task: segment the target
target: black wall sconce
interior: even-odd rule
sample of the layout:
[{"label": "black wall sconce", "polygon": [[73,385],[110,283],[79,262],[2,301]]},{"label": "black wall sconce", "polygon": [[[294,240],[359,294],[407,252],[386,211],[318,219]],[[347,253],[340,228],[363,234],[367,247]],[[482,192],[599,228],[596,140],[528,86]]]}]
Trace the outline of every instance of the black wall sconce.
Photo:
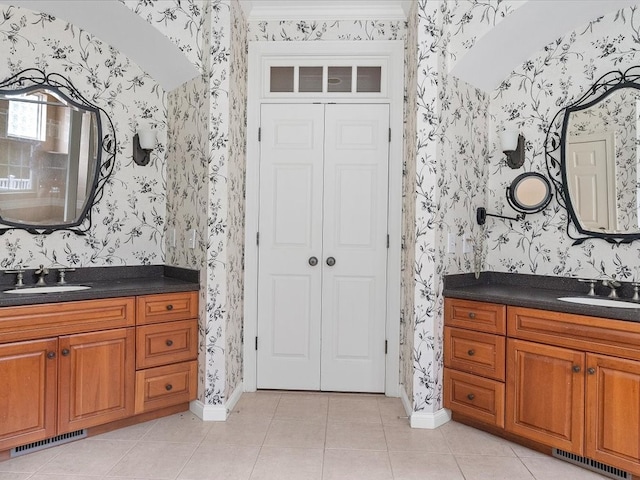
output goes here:
[{"label": "black wall sconce", "polygon": [[151,151],[156,147],[156,131],[149,129],[138,129],[138,131],[133,138],[133,159],[136,164],[142,166],[146,166],[150,161],[151,155],[150,157]]},{"label": "black wall sconce", "polygon": [[523,165],[525,157],[524,152],[524,146],[525,138],[516,130],[507,130],[500,132],[500,137],[502,149],[507,158],[507,165],[513,169],[521,167]]}]

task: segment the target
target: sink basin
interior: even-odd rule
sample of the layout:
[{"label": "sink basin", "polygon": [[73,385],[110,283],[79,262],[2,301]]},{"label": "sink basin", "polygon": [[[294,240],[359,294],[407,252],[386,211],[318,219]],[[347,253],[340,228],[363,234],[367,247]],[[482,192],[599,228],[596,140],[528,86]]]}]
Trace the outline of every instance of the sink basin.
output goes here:
[{"label": "sink basin", "polygon": [[59,293],[83,290],[90,289],[90,286],[78,285],[56,285],[52,286],[39,286],[17,288],[9,290],[5,290],[4,293],[17,294],[36,294],[55,293]]},{"label": "sink basin", "polygon": [[640,309],[640,303],[633,303],[620,300],[616,300],[604,298],[582,297],[561,297],[557,300],[573,303],[588,305],[610,307],[615,308],[636,309]]}]

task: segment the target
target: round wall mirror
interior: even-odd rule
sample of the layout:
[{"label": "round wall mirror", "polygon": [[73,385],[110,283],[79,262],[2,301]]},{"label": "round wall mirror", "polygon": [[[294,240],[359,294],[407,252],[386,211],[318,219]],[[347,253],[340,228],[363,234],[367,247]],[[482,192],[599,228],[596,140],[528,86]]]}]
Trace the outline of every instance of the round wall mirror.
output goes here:
[{"label": "round wall mirror", "polygon": [[522,213],[536,213],[542,211],[550,203],[552,196],[551,189],[551,185],[548,179],[539,173],[531,172],[525,173],[518,176],[507,189],[507,198],[512,208]]}]

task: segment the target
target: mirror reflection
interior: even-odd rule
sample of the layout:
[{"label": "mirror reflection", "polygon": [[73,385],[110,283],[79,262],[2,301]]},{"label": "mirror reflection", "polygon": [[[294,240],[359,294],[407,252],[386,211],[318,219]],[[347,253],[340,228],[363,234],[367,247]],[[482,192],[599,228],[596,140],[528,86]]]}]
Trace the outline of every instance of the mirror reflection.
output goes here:
[{"label": "mirror reflection", "polygon": [[20,90],[0,91],[0,219],[3,223],[42,226],[74,225],[80,222],[91,203],[96,178],[100,141],[99,120],[96,112],[68,99],[56,88],[39,86]]},{"label": "mirror reflection", "polygon": [[551,198],[551,186],[549,182],[543,175],[533,172],[520,174],[512,183],[508,190],[507,198],[514,209],[523,213],[536,213],[543,210],[550,202]]},{"label": "mirror reflection", "polygon": [[631,85],[612,90],[594,102],[569,112],[565,120],[564,149],[564,181],[575,217],[583,230],[595,232],[629,234],[640,233],[638,194],[638,147],[639,141],[638,122],[640,118],[640,90]]}]

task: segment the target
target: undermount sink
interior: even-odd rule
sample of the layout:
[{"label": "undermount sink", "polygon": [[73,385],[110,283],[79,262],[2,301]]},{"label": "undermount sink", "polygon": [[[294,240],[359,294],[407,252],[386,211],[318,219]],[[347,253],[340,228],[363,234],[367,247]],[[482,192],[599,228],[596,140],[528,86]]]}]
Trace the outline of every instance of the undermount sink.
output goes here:
[{"label": "undermount sink", "polygon": [[587,305],[609,307],[615,308],[634,309],[640,309],[640,303],[633,303],[620,300],[615,300],[606,298],[580,297],[559,297],[558,300],[567,302],[580,304]]},{"label": "undermount sink", "polygon": [[91,288],[90,286],[80,285],[55,285],[53,286],[38,286],[17,288],[9,290],[5,290],[4,293],[17,294],[34,294],[57,293],[85,290]]}]

